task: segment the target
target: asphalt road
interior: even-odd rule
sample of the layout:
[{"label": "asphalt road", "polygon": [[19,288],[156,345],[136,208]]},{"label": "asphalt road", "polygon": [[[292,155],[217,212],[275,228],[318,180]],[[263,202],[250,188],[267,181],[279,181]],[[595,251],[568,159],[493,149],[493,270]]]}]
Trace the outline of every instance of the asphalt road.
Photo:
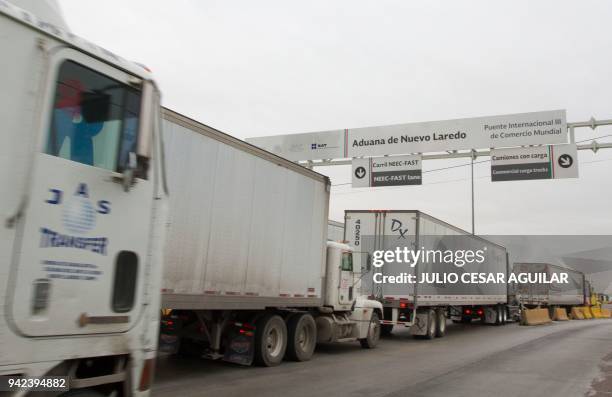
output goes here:
[{"label": "asphalt road", "polygon": [[539,326],[520,326],[513,324],[500,327],[477,324],[448,324],[446,337],[429,341],[412,339],[405,330],[395,331],[392,337],[384,338],[376,349],[364,350],[356,343],[319,346],[312,360],[304,363],[286,362],[275,368],[246,367],[194,358],[159,357],[153,397],[230,396],[320,396],[333,397],[337,396],[486,397],[533,397],[537,396],[556,397],[612,397],[612,319],[562,322]]}]

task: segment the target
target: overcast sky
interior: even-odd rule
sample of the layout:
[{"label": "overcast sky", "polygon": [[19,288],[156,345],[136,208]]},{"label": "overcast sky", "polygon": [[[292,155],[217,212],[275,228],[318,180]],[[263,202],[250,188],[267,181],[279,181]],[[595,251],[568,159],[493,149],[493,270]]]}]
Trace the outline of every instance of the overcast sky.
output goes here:
[{"label": "overcast sky", "polygon": [[[280,1],[104,1],[60,0],[65,17],[73,32],[126,58],[146,64],[155,74],[163,92],[163,105],[240,138],[269,135],[559,109],[567,109],[567,121],[612,118],[612,1]],[[580,153],[580,179],[490,183],[490,163],[476,164],[476,232],[480,234],[612,234],[612,149]],[[423,186],[364,189],[350,188],[350,167],[318,168],[333,179],[330,217],[342,221],[344,209],[418,209],[466,229],[471,229],[469,166],[424,173]],[[577,130],[577,140],[612,134],[611,128]],[[425,161],[424,171],[464,163],[470,160],[441,161]]]}]

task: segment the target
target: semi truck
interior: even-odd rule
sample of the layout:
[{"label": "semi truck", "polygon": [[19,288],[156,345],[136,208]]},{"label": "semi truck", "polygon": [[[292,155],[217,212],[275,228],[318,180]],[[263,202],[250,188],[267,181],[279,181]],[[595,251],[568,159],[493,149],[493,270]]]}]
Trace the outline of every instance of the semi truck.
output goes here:
[{"label": "semi truck", "polygon": [[[361,278],[360,286],[362,292],[382,302],[384,307],[384,315],[381,330],[383,334],[390,334],[394,326],[408,327],[412,335],[429,339],[444,336],[447,319],[468,323],[477,318],[488,324],[504,325],[508,319],[508,293],[507,288],[508,256],[505,248],[417,210],[346,210],[345,215],[345,240],[357,251],[356,260],[371,273]],[[410,263],[394,261],[387,262],[381,267],[374,266],[376,252],[401,252],[405,249],[414,252],[420,251],[424,255]],[[488,278],[493,277],[496,282],[468,283],[462,278],[464,273],[469,276],[474,272]],[[469,251],[483,259],[466,264],[467,256],[459,257],[457,253]],[[442,258],[448,253],[456,257]]]},{"label": "semi truck", "polygon": [[309,360],[317,343],[359,341],[363,347],[373,348],[379,340],[382,304],[359,294],[354,286],[362,270],[353,263],[353,251],[348,245],[327,241],[330,182],[327,177],[246,143],[168,109],[164,109],[162,129],[170,195],[168,228],[162,282],[162,306],[166,314],[161,320],[160,350],[192,354],[247,365],[254,363],[265,366],[278,365],[285,357],[299,361]]},{"label": "semi truck", "polygon": [[[149,71],[71,33],[63,26],[59,13],[52,14],[53,19],[45,19],[5,1],[0,1],[0,47],[3,51],[0,98],[0,213],[2,217],[0,228],[0,375],[25,376],[70,376],[65,386],[82,395],[147,395],[150,388],[159,332],[160,283],[165,223],[166,194],[161,149],[159,91]],[[22,396],[30,391],[24,388],[13,394]],[[28,5],[44,8],[43,0]]]}]

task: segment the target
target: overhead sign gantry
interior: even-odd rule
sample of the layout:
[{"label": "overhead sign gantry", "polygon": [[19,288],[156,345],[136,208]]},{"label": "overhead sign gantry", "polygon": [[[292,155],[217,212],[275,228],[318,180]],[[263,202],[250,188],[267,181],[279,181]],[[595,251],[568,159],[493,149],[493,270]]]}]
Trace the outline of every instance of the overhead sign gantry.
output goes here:
[{"label": "overhead sign gantry", "polygon": [[530,145],[568,143],[565,109],[549,111],[449,120],[370,127],[252,138],[247,139],[248,142],[293,161],[338,159],[432,152],[439,152],[466,149],[511,147]]},{"label": "overhead sign gantry", "polygon": [[[537,179],[578,178],[578,167],[577,150],[591,150],[595,152],[604,148],[612,148],[612,143],[600,143],[594,140],[589,144],[576,144],[574,129],[591,127],[594,131],[598,126],[612,125],[612,119],[567,123],[565,110],[546,111],[461,119],[391,125],[250,138],[246,141],[266,150],[309,167],[353,164],[353,187],[369,187],[416,184],[422,184],[422,179],[414,176],[416,169],[395,169],[405,174],[381,175],[373,181],[374,172],[364,165],[381,164],[395,164],[394,155],[419,155],[418,171],[419,175],[422,161],[440,159],[471,158],[472,210],[472,230],[474,234],[474,161],[477,157],[496,155],[506,150],[512,152],[511,156],[492,161],[492,181]],[[541,153],[548,152],[547,165],[539,164],[523,165],[527,159],[535,152]],[[503,168],[511,170],[499,172]],[[520,171],[528,168],[532,171]]]}]

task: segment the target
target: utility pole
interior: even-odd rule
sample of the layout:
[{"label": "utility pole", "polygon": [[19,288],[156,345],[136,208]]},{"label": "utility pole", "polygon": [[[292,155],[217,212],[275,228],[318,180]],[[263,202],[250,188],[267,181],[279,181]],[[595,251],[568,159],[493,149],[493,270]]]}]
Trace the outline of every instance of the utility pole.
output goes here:
[{"label": "utility pole", "polygon": [[472,226],[472,235],[476,234],[475,233],[475,207],[474,198],[475,200],[474,193],[474,165],[475,153],[474,149],[472,149],[471,162],[471,204]]}]

